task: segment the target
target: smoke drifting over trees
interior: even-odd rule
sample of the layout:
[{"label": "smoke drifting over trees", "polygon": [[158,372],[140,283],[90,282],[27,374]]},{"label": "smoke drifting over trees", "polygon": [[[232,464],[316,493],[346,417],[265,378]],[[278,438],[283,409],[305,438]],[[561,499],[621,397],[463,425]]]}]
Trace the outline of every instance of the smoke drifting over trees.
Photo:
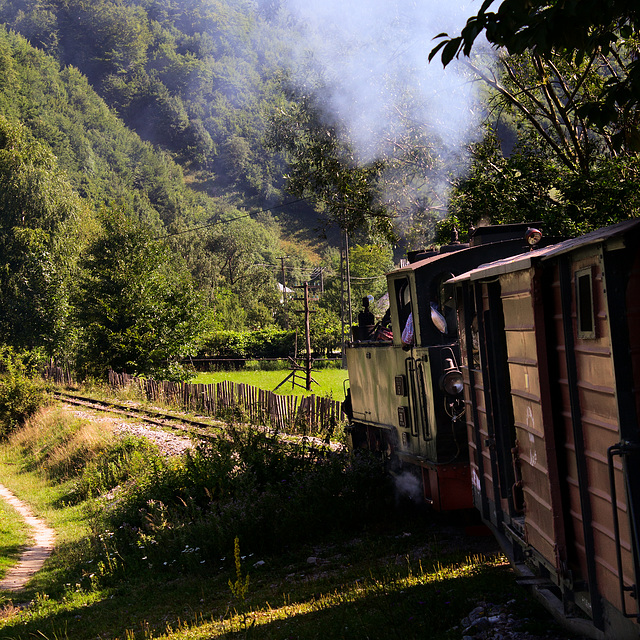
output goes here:
[{"label": "smoke drifting over trees", "polygon": [[361,160],[366,162],[389,150],[389,146],[411,126],[426,126],[437,142],[440,153],[457,152],[477,127],[477,103],[474,88],[462,68],[453,65],[445,71],[440,63],[428,64],[428,55],[435,36],[442,32],[459,30],[464,24],[470,8],[462,4],[441,3],[436,0],[418,0],[411,2],[396,0],[356,0],[346,3],[339,0],[286,0],[286,6],[298,19],[304,32],[293,60],[292,72],[302,84],[308,81],[310,67],[320,68],[325,86],[324,102],[344,127]]}]

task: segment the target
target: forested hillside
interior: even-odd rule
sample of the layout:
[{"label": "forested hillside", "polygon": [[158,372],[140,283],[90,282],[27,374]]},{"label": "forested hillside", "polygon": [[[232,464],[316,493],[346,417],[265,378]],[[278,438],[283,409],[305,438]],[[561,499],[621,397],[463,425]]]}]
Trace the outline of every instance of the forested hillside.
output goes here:
[{"label": "forested hillside", "polygon": [[[155,350],[155,363],[193,353],[207,327],[241,329],[276,326],[278,302],[276,256],[287,255],[290,268],[299,269],[316,264],[320,256],[284,239],[263,195],[227,176],[215,177],[212,157],[200,164],[179,151],[172,140],[145,140],[124,123],[118,112],[103,101],[82,71],[37,48],[8,27],[0,27],[0,170],[2,221],[0,252],[2,258],[0,327],[3,342],[19,348],[42,348],[49,355],[85,362],[88,369],[112,365],[122,356],[121,366],[143,370],[128,349],[141,353],[141,345],[153,352],[152,337],[162,331],[161,341],[173,343]],[[34,5],[32,14],[3,2],[1,10],[31,24],[52,13]],[[122,265],[123,272],[100,290],[92,264],[116,269],[113,260]],[[194,167],[201,170],[222,188],[205,188],[195,182]],[[88,67],[100,89],[103,67],[95,59]],[[74,35],[49,33],[55,41],[80,42],[82,29]],[[179,302],[194,312],[188,319],[168,310]],[[87,319],[93,299],[105,317]],[[90,36],[92,51],[99,58],[112,55],[95,47],[97,36]],[[114,314],[118,298],[136,302]],[[139,117],[139,124],[155,121],[149,110]],[[96,339],[101,331],[115,342],[111,346]],[[252,142],[258,144],[259,130],[254,128]],[[160,323],[144,319],[156,314]],[[113,361],[115,343],[121,352]],[[171,133],[165,122],[158,130]],[[79,344],[89,351],[78,353]],[[155,136],[142,127],[148,138]]]},{"label": "forested hillside", "polygon": [[214,213],[213,202],[197,198],[185,188],[181,168],[165,153],[159,152],[128,129],[96,94],[83,75],[74,66],[61,69],[54,59],[33,47],[21,37],[2,28],[0,32],[0,107],[2,115],[8,120],[24,124],[34,137],[52,150],[77,193],[97,207],[115,200],[128,209],[134,217],[159,231],[179,218],[198,219]]},{"label": "forested hillside", "polygon": [[100,1],[3,0],[0,4],[0,20],[57,60],[62,67],[74,66],[86,76],[90,84],[127,125],[144,139],[175,154],[178,161],[188,169],[191,178],[212,195],[240,194],[244,202],[250,197],[253,203],[276,202],[282,182],[283,163],[275,154],[266,152],[260,140],[267,120],[282,99],[278,81],[280,63],[286,54],[284,47],[294,32],[289,24],[285,35],[272,13],[271,18],[253,2],[242,0],[227,2],[202,1],[173,3],[164,0]]},{"label": "forested hillside", "polygon": [[[300,284],[321,267],[325,289],[312,332],[331,334],[314,345],[325,350],[336,344],[340,311],[339,254],[326,239],[347,231],[353,251],[354,295],[381,294],[376,287],[403,247],[419,248],[479,224],[542,220],[547,233],[574,235],[636,214],[640,205],[637,107],[610,111],[606,87],[633,68],[638,41],[622,32],[614,50],[597,50],[589,60],[550,50],[542,57],[528,53],[494,56],[482,50],[452,76],[437,76],[427,64],[428,44],[438,32],[427,5],[393,0],[371,12],[365,2],[350,8],[346,21],[334,2],[325,11],[291,0],[0,0],[0,168],[2,220],[0,243],[0,342],[68,359],[95,373],[115,363],[131,372],[150,372],[195,351],[212,330],[286,329],[301,321],[284,303],[277,284]],[[175,314],[176,301],[194,313]],[[442,49],[445,63],[451,62],[451,45]],[[154,356],[145,364],[140,345]],[[482,82],[483,94],[468,89]]]}]

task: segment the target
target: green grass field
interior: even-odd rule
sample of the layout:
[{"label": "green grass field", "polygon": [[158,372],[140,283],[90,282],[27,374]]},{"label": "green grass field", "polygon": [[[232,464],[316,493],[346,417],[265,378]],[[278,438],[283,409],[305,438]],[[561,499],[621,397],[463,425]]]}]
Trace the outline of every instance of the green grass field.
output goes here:
[{"label": "green grass field", "polygon": [[[307,395],[311,393],[322,396],[328,396],[340,401],[344,399],[344,381],[348,379],[347,370],[330,368],[313,371],[312,376],[316,383],[312,384],[311,392],[307,392],[305,388],[297,385],[300,384],[305,385],[305,377],[296,374],[296,383],[293,387],[290,379],[277,389],[277,393],[285,395],[293,394],[298,395]],[[289,375],[290,371],[286,370],[270,371],[254,371],[240,370],[238,371],[228,371],[201,373],[191,382],[199,384],[213,384],[227,380],[237,383],[248,384],[262,389],[274,391],[279,384]]]},{"label": "green grass field", "polygon": [[[91,477],[102,469],[98,499],[80,499],[76,489],[90,466],[73,464],[75,447],[60,447],[60,433],[68,434],[68,442],[95,443],[88,426],[71,412],[50,406],[6,441],[0,443],[0,475],[3,483],[57,531],[56,551],[21,594],[0,593],[0,637],[7,640],[94,640],[101,637],[116,640],[302,640],[349,639],[458,640],[461,636],[460,620],[481,602],[507,604],[522,619],[526,617],[533,632],[553,629],[550,619],[514,580],[513,572],[492,541],[472,539],[442,516],[397,503],[372,460],[360,459],[344,465],[334,454],[321,465],[302,455],[286,458],[281,447],[269,448],[265,440],[222,440],[218,447],[187,458],[170,461],[144,450],[144,457],[119,457],[119,466],[130,470],[118,480],[108,474],[113,456],[99,447]],[[297,523],[273,535],[273,526],[286,520]],[[183,500],[176,490],[188,484],[190,499]],[[110,496],[115,481],[120,483],[116,501]],[[224,545],[216,546],[222,529],[226,530]],[[6,548],[20,543],[18,530]],[[200,504],[193,500],[198,493],[207,499]],[[114,438],[112,451],[123,451]],[[131,509],[115,512],[127,503]]]},{"label": "green grass field", "polygon": [[29,538],[29,528],[15,510],[7,503],[0,501],[0,579],[4,577],[9,568],[17,561],[21,554],[23,548],[26,544]]}]

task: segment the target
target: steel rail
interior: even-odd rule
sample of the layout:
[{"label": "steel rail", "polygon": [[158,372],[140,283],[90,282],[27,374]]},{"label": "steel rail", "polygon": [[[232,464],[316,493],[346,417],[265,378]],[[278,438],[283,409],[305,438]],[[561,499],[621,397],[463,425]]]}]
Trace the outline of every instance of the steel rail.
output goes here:
[{"label": "steel rail", "polygon": [[214,423],[198,421],[187,417],[164,412],[121,404],[112,400],[107,401],[60,391],[53,391],[52,396],[61,401],[77,406],[81,406],[104,412],[121,414],[135,418],[142,418],[146,422],[162,428],[185,433],[206,440],[211,440],[219,436],[203,431],[214,429],[221,433],[223,429],[220,422]]}]

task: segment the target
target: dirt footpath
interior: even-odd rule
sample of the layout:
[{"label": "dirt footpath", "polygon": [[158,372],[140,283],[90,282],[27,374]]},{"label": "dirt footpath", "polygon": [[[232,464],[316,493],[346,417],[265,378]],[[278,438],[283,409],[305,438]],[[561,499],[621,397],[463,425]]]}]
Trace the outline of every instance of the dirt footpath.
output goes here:
[{"label": "dirt footpath", "polygon": [[24,588],[29,579],[40,569],[53,550],[56,533],[41,520],[35,516],[29,507],[15,496],[4,486],[0,485],[0,497],[14,508],[24,519],[27,524],[31,527],[34,544],[24,551],[17,565],[12,568],[0,583],[0,591],[18,591]]}]

